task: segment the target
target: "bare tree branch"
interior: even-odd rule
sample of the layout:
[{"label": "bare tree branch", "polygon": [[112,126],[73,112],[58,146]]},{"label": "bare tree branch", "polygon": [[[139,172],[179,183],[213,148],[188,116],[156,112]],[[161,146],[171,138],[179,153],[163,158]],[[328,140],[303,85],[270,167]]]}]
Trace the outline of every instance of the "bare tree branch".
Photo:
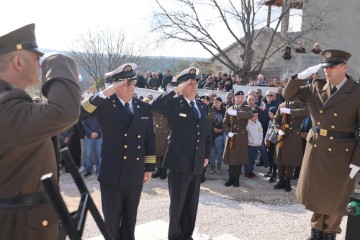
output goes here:
[{"label": "bare tree branch", "polygon": [[[271,29],[267,28],[265,22],[261,18],[261,12],[263,5],[259,3],[261,1],[249,0],[174,0],[170,2],[163,0],[155,0],[159,8],[153,15],[154,23],[153,21],[152,31],[161,35],[158,39],[158,44],[168,41],[174,40],[187,43],[196,43],[201,45],[215,59],[230,69],[245,77],[252,76],[260,72],[267,60],[279,52],[284,42],[278,40],[280,24],[286,15],[290,13],[290,7],[299,3],[295,0],[283,0],[283,8],[280,14],[271,20]],[[324,21],[325,11],[319,10],[319,15],[308,30],[306,29],[296,35],[293,41],[311,32],[320,30],[325,26]],[[234,40],[232,46],[238,49],[238,56],[234,58],[234,52],[230,53],[226,47],[222,46],[225,38],[219,38],[214,30],[215,24],[222,32],[226,32],[226,40],[230,39]],[[260,47],[258,46],[257,41],[265,32],[267,35],[267,42]]]},{"label": "bare tree branch", "polygon": [[113,70],[125,62],[138,62],[140,55],[140,49],[137,49],[134,44],[126,39],[126,34],[120,30],[121,31],[115,31],[108,29],[99,29],[95,30],[89,29],[87,32],[80,34],[78,38],[74,40],[70,49],[73,57],[86,71],[95,81],[95,86],[98,90],[104,87],[104,77],[105,73]]}]

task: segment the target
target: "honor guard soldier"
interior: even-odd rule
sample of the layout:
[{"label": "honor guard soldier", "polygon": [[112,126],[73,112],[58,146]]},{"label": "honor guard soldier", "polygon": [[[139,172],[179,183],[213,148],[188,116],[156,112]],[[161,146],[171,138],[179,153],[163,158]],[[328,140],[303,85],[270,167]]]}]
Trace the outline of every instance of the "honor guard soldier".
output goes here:
[{"label": "honor guard soldier", "polygon": [[73,60],[61,54],[55,54],[42,59],[42,93],[48,100],[47,104],[33,102],[32,98],[24,91],[28,87],[38,84],[40,76],[39,60],[43,53],[39,51],[34,32],[35,24],[30,24],[9,33],[0,37],[0,130],[1,134],[0,141],[0,223],[1,227],[0,239],[24,240],[57,239],[59,234],[59,218],[40,180],[43,175],[50,173],[58,180],[58,151],[59,147],[57,138],[53,137],[74,125],[78,121],[80,106],[80,89],[78,85],[78,71]]},{"label": "honor guard soldier", "polygon": [[[307,142],[296,192],[296,196],[305,207],[313,212],[311,223],[312,230],[310,239],[324,239],[331,240],[336,238],[336,234],[341,232],[340,226],[343,216],[347,214],[346,209],[350,194],[355,191],[355,181],[354,177],[360,168],[360,147],[358,135],[360,123],[360,87],[346,72],[348,67],[347,62],[351,54],[344,51],[331,49],[322,52],[322,64],[310,67],[291,79],[285,89],[284,96],[286,100],[308,103],[310,115],[312,122],[312,127],[307,136]],[[303,87],[303,80],[317,72],[323,66],[326,79],[316,79],[310,84]]]},{"label": "honor guard soldier", "polygon": [[169,144],[165,154],[163,167],[169,168],[168,180],[170,200],[170,220],[168,236],[169,240],[180,239],[191,239],[194,230],[198,205],[200,189],[200,184],[203,167],[207,165],[211,147],[211,134],[208,121],[208,107],[203,103],[195,98],[197,94],[197,83],[196,76],[199,70],[193,66],[182,71],[172,79],[178,86],[158,96],[152,103],[152,109],[164,115],[169,122],[170,130]]},{"label": "honor guard soldier", "polygon": [[285,101],[279,105],[279,107],[275,116],[275,120],[274,124],[280,138],[278,143],[276,144],[275,153],[275,161],[277,166],[279,181],[274,187],[276,189],[283,189],[287,192],[291,191],[291,179],[293,175],[295,166],[301,166],[303,155],[303,150],[301,132],[301,124],[304,118],[309,115],[308,107],[305,104]]},{"label": "honor guard soldier", "polygon": [[235,187],[239,187],[239,179],[241,171],[242,165],[247,164],[249,159],[248,150],[248,132],[246,128],[248,121],[253,115],[252,110],[249,106],[244,105],[242,106],[244,99],[244,91],[238,91],[235,95],[235,100],[234,105],[228,108],[223,121],[223,127],[224,131],[227,135],[223,157],[223,163],[229,165],[229,177],[225,185],[227,187],[232,185]]},{"label": "honor guard soldier", "polygon": [[154,129],[156,146],[156,170],[152,175],[153,179],[154,178],[160,177],[160,179],[166,179],[167,175],[167,169],[161,165],[163,165],[163,159],[167,148],[168,142],[169,132],[170,134],[169,126],[167,120],[162,114],[155,112],[153,112]]},{"label": "honor guard soldier", "polygon": [[82,118],[92,114],[96,117],[101,127],[103,140],[102,145],[102,154],[98,178],[100,183],[102,202],[102,208],[105,220],[105,224],[109,229],[112,239],[134,239],[137,211],[143,184],[150,180],[155,167],[155,140],[153,126],[153,117],[149,105],[146,103],[133,97],[135,88],[134,71],[136,64],[132,63],[127,63],[122,65],[115,70],[106,74],[107,79],[112,80],[113,84],[103,91],[82,102]]}]

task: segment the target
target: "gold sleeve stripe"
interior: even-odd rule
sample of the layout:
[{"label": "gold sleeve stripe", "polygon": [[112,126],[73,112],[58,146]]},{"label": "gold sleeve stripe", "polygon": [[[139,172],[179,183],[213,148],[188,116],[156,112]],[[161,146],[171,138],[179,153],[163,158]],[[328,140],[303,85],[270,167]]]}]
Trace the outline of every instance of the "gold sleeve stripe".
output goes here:
[{"label": "gold sleeve stripe", "polygon": [[149,163],[152,164],[156,163],[156,157],[154,156],[145,156],[145,163]]},{"label": "gold sleeve stripe", "polygon": [[92,113],[94,110],[95,112],[96,106],[92,105],[89,100],[90,99],[86,99],[82,101],[82,106],[87,112]]}]

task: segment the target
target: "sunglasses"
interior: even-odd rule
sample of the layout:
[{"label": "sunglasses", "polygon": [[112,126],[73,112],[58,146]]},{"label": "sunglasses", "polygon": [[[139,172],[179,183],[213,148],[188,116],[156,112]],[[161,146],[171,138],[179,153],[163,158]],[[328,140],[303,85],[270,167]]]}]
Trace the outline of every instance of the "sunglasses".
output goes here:
[{"label": "sunglasses", "polygon": [[275,96],[271,94],[267,94],[266,96],[271,96],[269,97]]}]

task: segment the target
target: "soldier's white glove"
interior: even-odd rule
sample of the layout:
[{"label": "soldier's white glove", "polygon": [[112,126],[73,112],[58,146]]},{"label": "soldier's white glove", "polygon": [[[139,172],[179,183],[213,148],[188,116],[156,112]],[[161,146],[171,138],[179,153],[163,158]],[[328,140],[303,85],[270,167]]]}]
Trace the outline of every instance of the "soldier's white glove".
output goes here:
[{"label": "soldier's white glove", "polygon": [[282,136],[285,135],[285,132],[281,130],[279,130],[278,133],[278,135]]},{"label": "soldier's white glove", "polygon": [[228,112],[228,114],[233,116],[237,116],[237,111],[234,109],[229,109]]},{"label": "soldier's white glove", "polygon": [[353,179],[358,171],[360,170],[360,167],[353,164],[351,164],[350,163],[349,168],[351,168],[351,170],[349,176],[352,180]]},{"label": "soldier's white glove", "polygon": [[230,138],[234,136],[234,133],[230,132],[229,131],[228,136]]},{"label": "soldier's white glove", "polygon": [[290,114],[291,112],[290,108],[280,108],[280,111],[281,113]]},{"label": "soldier's white glove", "polygon": [[297,77],[302,80],[305,79],[306,79],[312,75],[312,74],[317,73],[322,66],[322,64],[317,64],[319,65],[312,66],[303,71],[299,73]]}]

